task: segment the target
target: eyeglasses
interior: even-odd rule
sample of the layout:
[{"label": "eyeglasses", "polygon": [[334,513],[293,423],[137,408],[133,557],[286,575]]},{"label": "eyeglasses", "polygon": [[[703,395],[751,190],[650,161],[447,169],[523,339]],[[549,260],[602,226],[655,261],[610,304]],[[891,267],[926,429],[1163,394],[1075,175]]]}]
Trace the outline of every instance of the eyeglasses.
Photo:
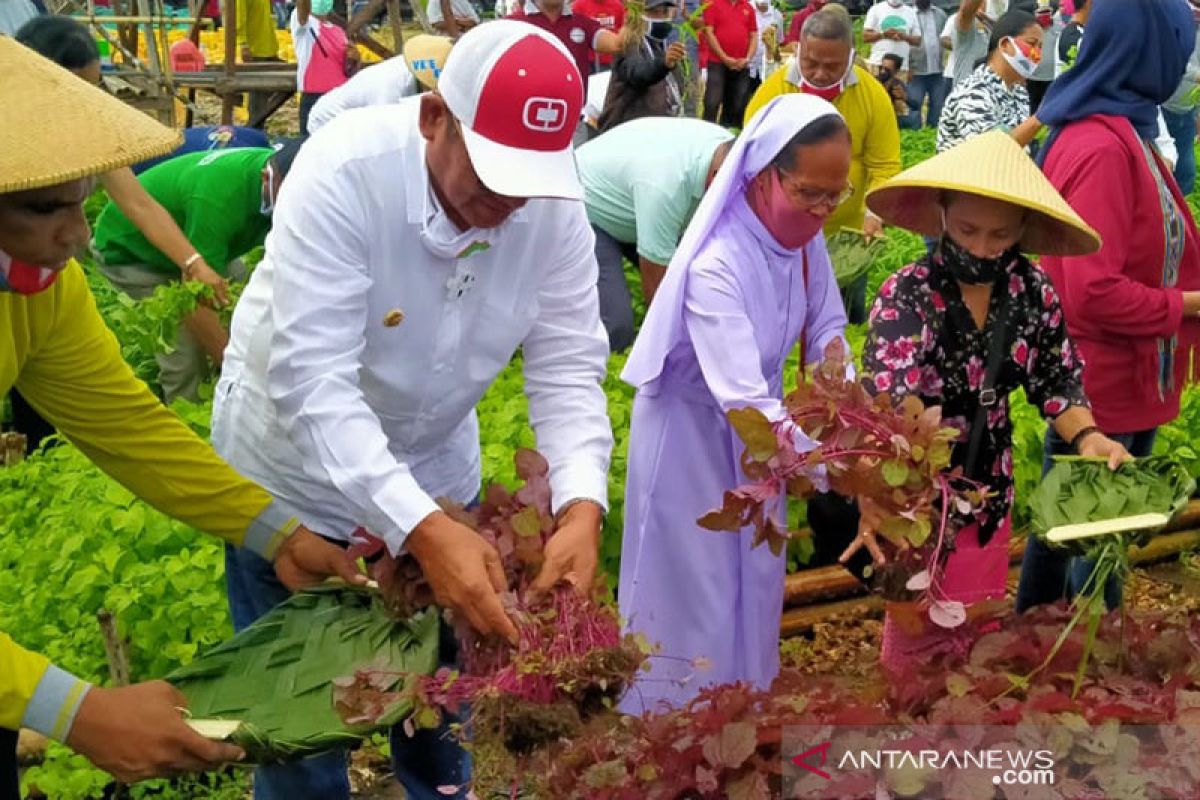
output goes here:
[{"label": "eyeglasses", "polygon": [[822,206],[836,208],[851,198],[854,193],[854,186],[848,182],[845,188],[838,192],[833,192],[816,189],[802,185],[793,177],[781,169],[777,169],[781,178],[781,182],[789,196],[806,208],[814,208]]}]

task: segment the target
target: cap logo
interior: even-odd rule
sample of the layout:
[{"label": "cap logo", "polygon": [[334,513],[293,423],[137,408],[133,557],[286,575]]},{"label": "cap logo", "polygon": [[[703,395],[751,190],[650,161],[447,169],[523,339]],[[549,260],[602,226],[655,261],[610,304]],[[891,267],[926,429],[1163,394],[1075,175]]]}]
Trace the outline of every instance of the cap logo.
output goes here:
[{"label": "cap logo", "polygon": [[545,133],[552,133],[560,130],[565,126],[567,115],[567,103],[563,100],[558,98],[538,97],[531,97],[526,100],[522,118],[524,126],[530,130]]},{"label": "cap logo", "polygon": [[411,64],[412,71],[419,71],[426,70],[432,72],[435,78],[439,78],[441,74],[441,70],[438,66],[437,60],[433,58],[415,59]]}]

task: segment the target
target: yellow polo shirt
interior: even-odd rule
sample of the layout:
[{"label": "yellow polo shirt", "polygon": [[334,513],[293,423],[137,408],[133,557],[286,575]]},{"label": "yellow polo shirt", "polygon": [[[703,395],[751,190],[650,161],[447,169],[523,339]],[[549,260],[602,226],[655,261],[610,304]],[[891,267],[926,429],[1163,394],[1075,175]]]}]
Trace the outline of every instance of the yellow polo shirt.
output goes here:
[{"label": "yellow polo shirt", "polygon": [[[137,379],[121,356],[117,340],[100,316],[80,265],[71,263],[48,290],[29,296],[0,291],[0,396],[16,386],[31,405],[106,473],[158,510],[235,545],[247,546],[271,560],[283,540],[299,526],[295,517],[257,485],[241,477]],[[89,684],[50,664],[47,658],[21,648],[8,636],[0,632],[0,728],[27,727],[57,739],[65,739]]]}]

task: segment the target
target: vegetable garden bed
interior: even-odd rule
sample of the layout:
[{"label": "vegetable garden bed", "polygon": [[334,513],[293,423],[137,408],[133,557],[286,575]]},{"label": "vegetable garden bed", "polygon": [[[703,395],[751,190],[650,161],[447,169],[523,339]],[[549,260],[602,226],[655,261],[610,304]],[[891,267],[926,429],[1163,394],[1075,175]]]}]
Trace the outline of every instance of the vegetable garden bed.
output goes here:
[{"label": "vegetable garden bed", "polygon": [[[131,669],[135,681],[179,670],[231,636],[223,582],[224,558],[220,544],[162,516],[110,481],[68,444],[0,470],[0,616],[5,632],[89,680],[107,681],[105,651],[94,615],[109,609],[130,645]],[[967,669],[973,665],[1005,678],[1032,670],[1050,646],[1038,625],[1062,630],[1063,615],[1017,622],[1000,614],[1006,626],[973,646],[1022,645],[1003,657],[970,652],[956,666],[946,662],[927,673],[906,676],[885,693],[877,671],[878,611],[850,606],[805,623],[806,636],[783,642],[789,687],[779,697],[813,696],[806,709],[791,707],[789,720],[825,721],[829,706],[873,708],[882,714],[919,713],[946,721],[988,699],[997,682]],[[1081,639],[1073,638],[1059,655],[1067,679],[1049,673],[1011,696],[1024,709],[1045,702],[1051,715],[1078,714],[1101,726],[1109,719],[1177,718],[1197,689],[1191,667],[1170,658],[1195,652],[1194,627],[1171,608],[1193,613],[1200,607],[1192,589],[1198,582],[1186,558],[1133,575],[1131,607],[1139,616],[1127,632],[1128,642],[1141,644],[1133,680],[1112,672],[1114,648],[1093,656],[1095,671],[1074,701],[1070,697]],[[596,746],[587,759],[567,748],[539,768],[546,781],[566,781],[601,792],[634,780],[633,795],[595,795],[649,797],[647,775],[689,764],[697,796],[757,796],[759,774],[769,787],[775,775],[746,769],[747,761],[779,761],[781,744],[755,740],[753,754],[736,761],[746,742],[724,728],[765,713],[763,707],[749,713],[751,693],[734,691],[730,695],[750,716],[731,715],[718,727],[714,717],[696,724],[704,735],[664,763],[635,755],[657,741],[644,730],[617,725],[603,713],[591,724],[609,729],[584,738]],[[164,347],[176,320],[195,304],[195,293],[187,287],[166,287],[151,302],[127,303],[89,266],[89,278],[103,314],[120,339],[124,355],[147,381],[155,381],[154,353]],[[533,446],[519,363],[512,364],[479,405],[485,481],[517,486],[514,451]],[[605,388],[616,439],[609,490],[612,504],[602,539],[602,562],[612,587],[619,559],[626,449],[632,392],[617,379],[625,358],[613,356]],[[25,773],[24,788],[60,800],[103,797],[109,780],[63,748],[51,746],[44,763]],[[1018,528],[1029,527],[1027,500],[1040,478],[1042,424],[1030,406],[1019,400],[1013,406]],[[248,784],[244,772],[235,770],[198,779],[151,782],[131,789],[132,797],[244,798]],[[1179,419],[1159,433],[1157,452],[1170,454],[1194,476],[1200,473],[1200,391],[1189,389]],[[919,237],[890,230],[888,245],[871,267],[867,284],[873,294],[885,277],[923,251]],[[906,166],[932,153],[932,134],[903,132]],[[174,410],[207,437],[210,405],[177,403]],[[802,539],[788,547],[793,570],[800,569],[808,547]],[[1128,707],[1108,695],[1125,690],[1139,693],[1139,703]],[[717,735],[723,752],[710,759],[705,753],[705,737]],[[612,749],[618,742],[629,758],[621,769],[612,766]],[[1200,527],[1194,505],[1181,518],[1189,531]],[[1098,626],[1101,642],[1118,630],[1110,620]],[[717,778],[717,795],[712,795],[709,775],[695,772],[701,766]],[[1185,590],[1153,580],[1169,573]],[[829,682],[831,675],[850,676],[849,686]],[[849,331],[852,345],[861,345],[862,329]],[[384,743],[374,738],[364,750],[376,753]],[[1165,675],[1176,691],[1169,699],[1163,688]],[[358,755],[355,764],[373,763],[379,760]]]}]

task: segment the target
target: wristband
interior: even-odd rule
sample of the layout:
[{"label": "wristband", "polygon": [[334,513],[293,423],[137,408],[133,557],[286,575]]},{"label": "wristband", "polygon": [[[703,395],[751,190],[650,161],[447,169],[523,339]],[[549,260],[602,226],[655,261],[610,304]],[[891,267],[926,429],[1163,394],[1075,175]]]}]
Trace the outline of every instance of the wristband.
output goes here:
[{"label": "wristband", "polygon": [[182,267],[181,272],[186,276],[196,262],[202,260],[202,256],[199,252],[195,252],[185,260]]},{"label": "wristband", "polygon": [[1091,425],[1084,428],[1075,434],[1070,443],[1070,447],[1075,453],[1079,454],[1079,447],[1084,439],[1088,436],[1095,433],[1102,433],[1100,429],[1095,425]]}]

